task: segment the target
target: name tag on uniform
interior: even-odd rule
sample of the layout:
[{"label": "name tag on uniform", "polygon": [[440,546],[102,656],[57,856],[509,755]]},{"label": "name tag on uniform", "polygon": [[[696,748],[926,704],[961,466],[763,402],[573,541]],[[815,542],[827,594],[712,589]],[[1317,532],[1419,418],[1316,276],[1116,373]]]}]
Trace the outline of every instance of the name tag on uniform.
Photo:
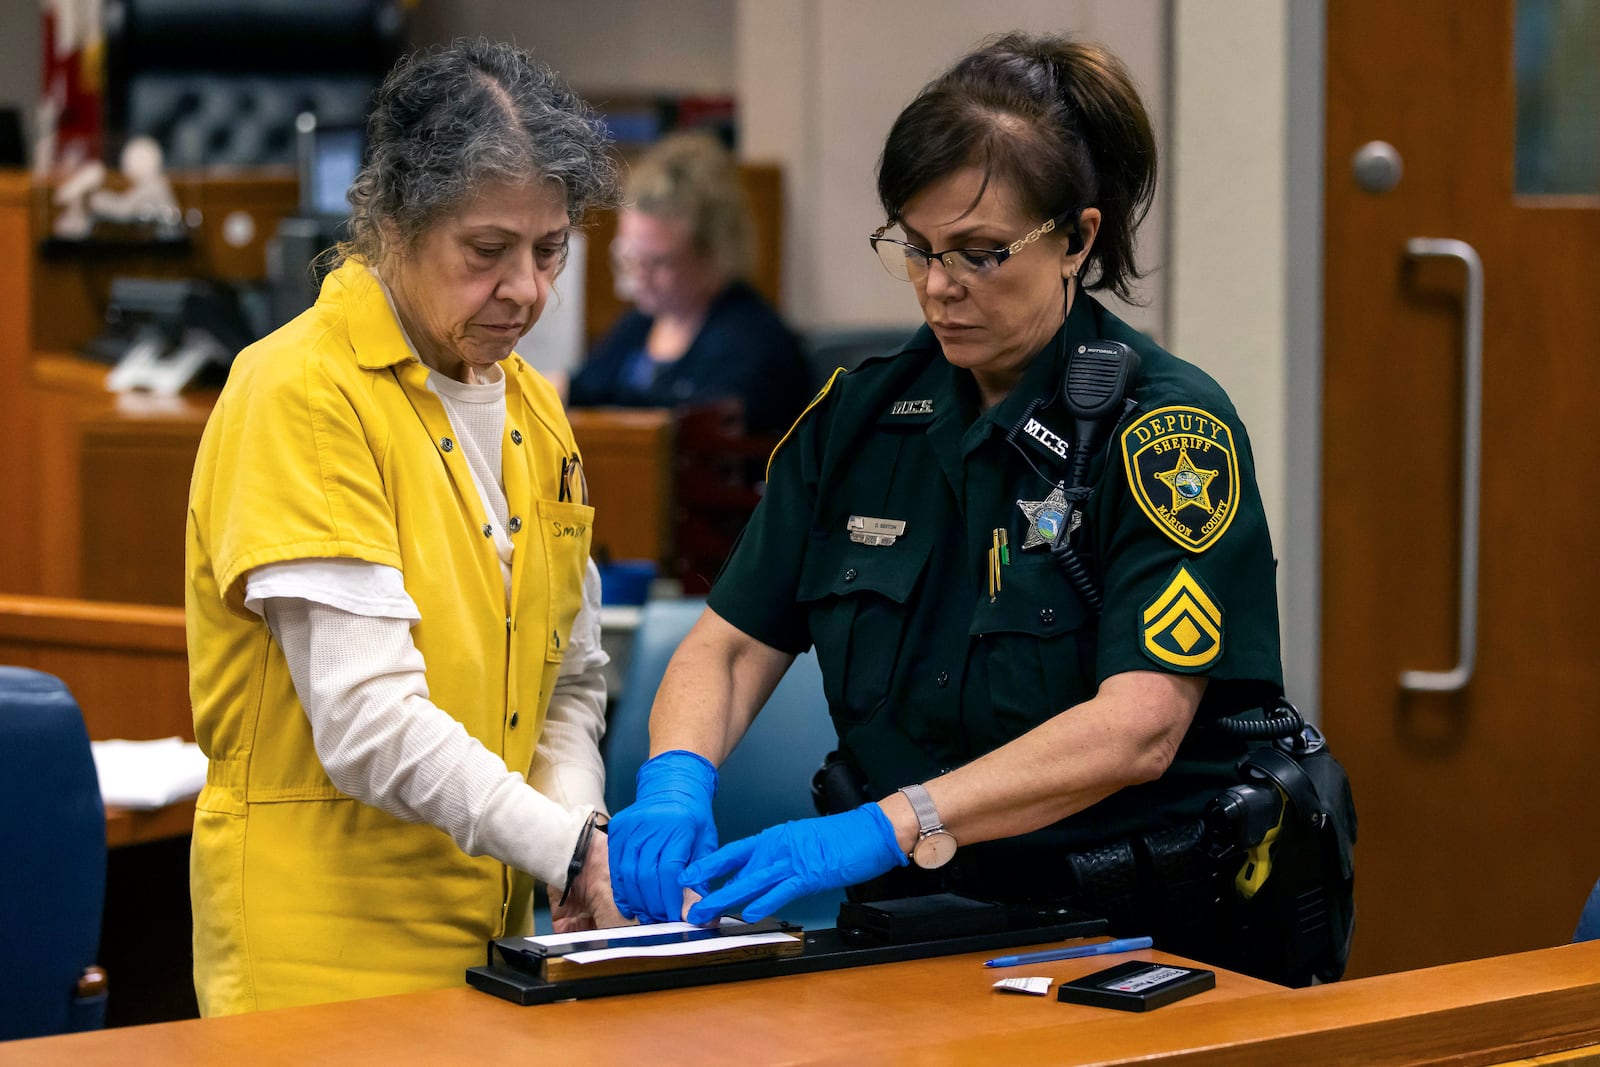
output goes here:
[{"label": "name tag on uniform", "polygon": [[853,515],[848,517],[847,526],[852,542],[876,546],[891,546],[904,532],[906,527],[905,521]]},{"label": "name tag on uniform", "polygon": [[1035,418],[1030,417],[1024,427],[1024,433],[1036,441],[1044,448],[1061,458],[1067,458],[1069,446],[1065,439]]}]

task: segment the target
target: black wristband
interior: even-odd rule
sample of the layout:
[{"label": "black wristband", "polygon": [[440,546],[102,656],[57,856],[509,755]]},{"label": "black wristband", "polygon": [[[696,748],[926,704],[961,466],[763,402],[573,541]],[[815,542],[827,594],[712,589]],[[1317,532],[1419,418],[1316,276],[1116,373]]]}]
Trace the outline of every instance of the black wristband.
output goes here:
[{"label": "black wristband", "polygon": [[597,830],[604,832],[609,819],[597,810],[593,810],[587,817],[578,837],[574,853],[568,865],[566,884],[556,906],[565,906],[573,885],[582,872],[585,865],[588,850],[593,834]]}]

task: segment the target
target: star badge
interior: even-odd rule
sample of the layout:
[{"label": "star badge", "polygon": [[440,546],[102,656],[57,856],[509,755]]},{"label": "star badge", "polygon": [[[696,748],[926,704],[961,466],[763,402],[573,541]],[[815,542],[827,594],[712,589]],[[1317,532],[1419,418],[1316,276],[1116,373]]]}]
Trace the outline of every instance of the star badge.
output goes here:
[{"label": "star badge", "polygon": [[1155,477],[1170,488],[1172,492],[1171,514],[1175,515],[1182,509],[1189,506],[1196,506],[1209,513],[1214,509],[1209,496],[1209,487],[1220,471],[1197,468],[1190,459],[1186,448],[1180,448],[1180,454],[1175,467],[1169,471],[1155,473]]},{"label": "star badge", "polygon": [[[1061,534],[1067,513],[1067,503],[1062,486],[1057,484],[1044,500],[1036,501],[1016,500],[1017,505],[1029,521],[1029,528],[1021,547],[1025,550],[1044,545],[1052,545]],[[1068,535],[1081,524],[1082,518],[1080,513],[1074,511]]]}]

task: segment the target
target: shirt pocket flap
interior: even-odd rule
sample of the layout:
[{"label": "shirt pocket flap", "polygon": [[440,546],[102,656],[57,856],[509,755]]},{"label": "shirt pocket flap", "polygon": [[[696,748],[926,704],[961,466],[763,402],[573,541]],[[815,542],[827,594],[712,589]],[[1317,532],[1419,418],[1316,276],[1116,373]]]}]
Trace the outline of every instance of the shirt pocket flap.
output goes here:
[{"label": "shirt pocket flap", "polygon": [[848,596],[869,592],[881,595],[897,603],[905,603],[915,588],[930,556],[929,546],[902,538],[891,545],[868,545],[834,539],[823,545],[816,545],[806,554],[797,590],[797,599],[802,602],[817,601],[832,596]]},{"label": "shirt pocket flap", "polygon": [[[533,534],[542,540],[545,569],[541,584],[547,607],[545,660],[550,664],[564,660],[575,618],[582,605],[587,563],[590,555],[594,509],[591,505],[542,499],[537,502],[539,527]],[[524,575],[525,599],[534,590],[525,583],[539,580],[533,575]]]},{"label": "shirt pocket flap", "polygon": [[1039,637],[1049,637],[1075,631],[1090,620],[1091,612],[1052,557],[1045,555],[1025,559],[1001,568],[1000,587],[993,598],[981,595],[975,608],[969,633],[975,635],[1004,632],[1030,634]]}]

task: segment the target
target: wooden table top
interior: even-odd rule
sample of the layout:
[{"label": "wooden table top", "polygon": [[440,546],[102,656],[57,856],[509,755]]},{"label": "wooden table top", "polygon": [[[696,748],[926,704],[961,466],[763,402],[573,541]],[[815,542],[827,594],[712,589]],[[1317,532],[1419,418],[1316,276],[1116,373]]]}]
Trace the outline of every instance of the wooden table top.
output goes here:
[{"label": "wooden table top", "polygon": [[173,802],[161,808],[146,810],[107,806],[105,810],[107,848],[117,848],[192,834],[197,798],[191,796]]},{"label": "wooden table top", "polygon": [[[1027,973],[1076,978],[1125,959],[1175,959],[1149,951],[1008,969],[987,969],[981,963],[999,953],[988,952],[727,984],[526,1007],[465,987],[406,995],[100,1032],[0,1045],[0,1062],[7,1064],[72,1064],[321,1062],[450,1063],[496,1058],[510,1048],[523,1048],[541,1063],[583,1065],[601,1063],[812,1063],[846,1059],[875,1063],[891,1050],[1078,1020],[1087,1023],[1108,1012],[1042,997],[996,993],[990,987],[1001,977]],[[1272,992],[1280,987],[1222,971],[1216,989],[1190,999],[1213,1003]]]},{"label": "wooden table top", "polygon": [[466,1063],[527,1056],[549,1064],[1060,1063],[1292,1064],[1449,1062],[1453,1064],[1495,1063],[1600,1043],[1600,942],[1292,991],[1220,970],[1216,989],[1144,1015],[1062,1004],[1056,998],[996,993],[990,987],[999,977],[1028,973],[1069,981],[1128,958],[1186,963],[1155,950],[992,971],[981,966],[988,952],[739,983],[522,1008],[463,986],[447,990],[4,1044],[0,1060],[8,1065],[170,1063]]}]

